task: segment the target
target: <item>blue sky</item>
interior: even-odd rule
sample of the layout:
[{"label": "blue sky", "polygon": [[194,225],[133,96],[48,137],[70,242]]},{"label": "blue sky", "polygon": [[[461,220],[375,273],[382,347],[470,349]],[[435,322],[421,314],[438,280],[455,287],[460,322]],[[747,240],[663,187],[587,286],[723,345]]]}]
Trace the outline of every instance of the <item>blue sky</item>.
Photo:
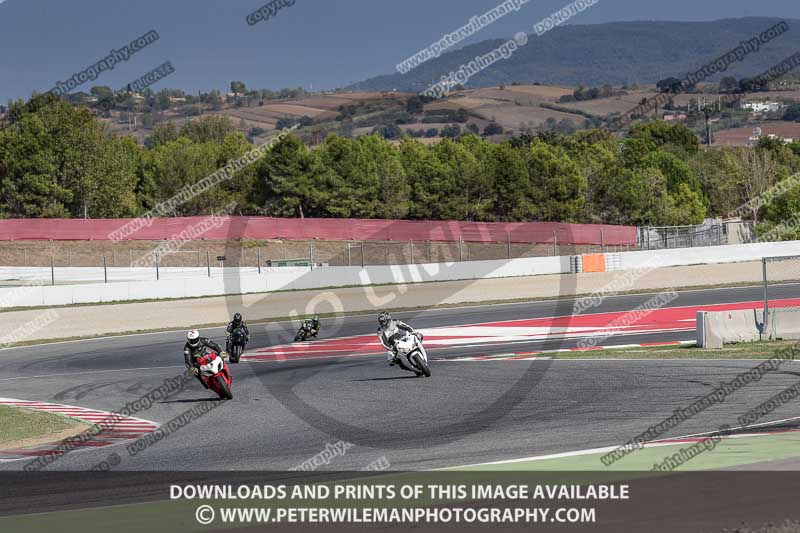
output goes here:
[{"label": "blue sky", "polygon": [[[250,87],[277,88],[291,86],[330,88],[393,72],[396,64],[476,16],[499,4],[502,0],[299,0],[292,6],[281,9],[273,19],[250,26],[244,18],[267,2],[260,0],[67,0],[0,0],[0,103],[10,98],[28,98],[32,91],[48,91],[56,80],[62,80],[103,58],[113,48],[118,48],[150,30],[157,30],[160,40],[87,85],[103,84],[119,88],[167,61],[171,61],[176,72],[154,88],[177,87],[194,91],[226,88],[231,79],[240,79]],[[649,0],[603,0],[573,20],[576,25],[628,20],[708,20],[748,16],[772,16],[800,19],[800,3],[796,0],[672,0],[666,3]],[[528,4],[466,41],[464,45],[489,38],[510,36],[519,31],[531,32],[534,24],[570,0],[531,0]]]}]

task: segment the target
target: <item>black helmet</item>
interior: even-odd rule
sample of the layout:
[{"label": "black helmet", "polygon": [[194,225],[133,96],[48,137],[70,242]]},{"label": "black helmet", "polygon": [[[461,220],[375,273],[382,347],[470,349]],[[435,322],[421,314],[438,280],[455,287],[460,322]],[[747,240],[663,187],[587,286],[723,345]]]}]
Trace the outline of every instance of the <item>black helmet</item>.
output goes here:
[{"label": "black helmet", "polygon": [[234,314],[233,318],[233,322],[237,324],[241,323],[242,319],[242,315],[238,312]]},{"label": "black helmet", "polygon": [[315,315],[312,320],[315,322],[319,322],[319,316],[317,315]]},{"label": "black helmet", "polygon": [[384,311],[379,314],[378,321],[380,326],[382,327],[386,327],[392,319],[391,315],[388,312]]}]

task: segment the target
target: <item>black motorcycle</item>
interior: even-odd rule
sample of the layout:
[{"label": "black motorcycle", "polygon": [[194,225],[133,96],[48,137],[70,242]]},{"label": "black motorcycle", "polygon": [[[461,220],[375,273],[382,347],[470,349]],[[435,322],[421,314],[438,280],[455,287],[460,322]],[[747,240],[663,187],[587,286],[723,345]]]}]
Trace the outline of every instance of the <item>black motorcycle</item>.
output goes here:
[{"label": "black motorcycle", "polygon": [[299,329],[294,339],[294,342],[305,341],[309,339],[314,338],[318,335],[319,331],[319,325],[314,323],[314,321],[310,320],[304,320]]},{"label": "black motorcycle", "polygon": [[238,363],[246,345],[247,341],[247,336],[242,327],[238,327],[233,329],[228,340],[228,350],[230,358],[230,362],[234,364]]}]

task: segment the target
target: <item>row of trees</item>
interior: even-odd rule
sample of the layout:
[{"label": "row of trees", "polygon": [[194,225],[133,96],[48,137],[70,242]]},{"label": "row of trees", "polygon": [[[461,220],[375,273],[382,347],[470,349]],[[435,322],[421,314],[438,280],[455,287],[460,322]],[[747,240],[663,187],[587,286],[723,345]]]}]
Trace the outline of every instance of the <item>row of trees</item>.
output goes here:
[{"label": "row of trees", "polygon": [[607,84],[601,87],[585,88],[581,86],[574,91],[572,95],[565,95],[560,97],[558,101],[560,103],[577,102],[602,98],[609,98],[616,95],[623,95],[628,94],[624,91],[615,92],[612,86]]},{"label": "row of trees", "polygon": [[[766,92],[770,90],[770,85],[768,80],[757,78],[743,78],[737,81],[737,78],[728,76],[721,79],[718,88],[718,92],[732,94],[743,93]],[[656,85],[659,92],[668,93],[695,93],[700,91],[695,83],[685,88],[683,79],[673,77],[669,77],[658,81]]]},{"label": "row of trees", "polygon": [[[767,140],[755,148],[722,148],[700,152],[696,136],[683,126],[658,121],[635,126],[623,140],[603,130],[587,130],[564,136],[553,131],[541,135],[524,134],[498,145],[472,133],[427,146],[407,136],[395,144],[376,134],[353,139],[330,135],[314,150],[290,134],[260,161],[242,170],[234,178],[178,207],[175,215],[203,215],[236,201],[239,213],[294,217],[330,217],[448,219],[483,221],[524,221],[529,220],[648,225],[696,224],[708,216],[724,216],[800,169],[800,142],[789,145]],[[0,126],[0,215],[4,217],[124,217],[138,215],[253,148],[227,118],[213,116],[190,122],[179,129],[170,124],[157,128],[145,147],[130,139],[109,135],[87,109],[74,107],[49,94],[11,105],[5,124]],[[800,192],[800,187],[750,216],[774,224],[800,211]]]}]

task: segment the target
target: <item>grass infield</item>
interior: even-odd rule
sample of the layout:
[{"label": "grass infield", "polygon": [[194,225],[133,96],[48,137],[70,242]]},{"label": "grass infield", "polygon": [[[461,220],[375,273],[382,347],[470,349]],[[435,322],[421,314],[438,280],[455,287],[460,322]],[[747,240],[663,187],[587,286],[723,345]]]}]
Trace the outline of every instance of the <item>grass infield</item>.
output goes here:
[{"label": "grass infield", "polygon": [[61,415],[28,409],[8,406],[0,406],[0,445],[4,448],[12,448],[16,446],[23,445],[27,442],[46,440],[51,437],[54,439],[65,438],[69,433],[76,434],[86,429],[89,425],[83,422]]}]

